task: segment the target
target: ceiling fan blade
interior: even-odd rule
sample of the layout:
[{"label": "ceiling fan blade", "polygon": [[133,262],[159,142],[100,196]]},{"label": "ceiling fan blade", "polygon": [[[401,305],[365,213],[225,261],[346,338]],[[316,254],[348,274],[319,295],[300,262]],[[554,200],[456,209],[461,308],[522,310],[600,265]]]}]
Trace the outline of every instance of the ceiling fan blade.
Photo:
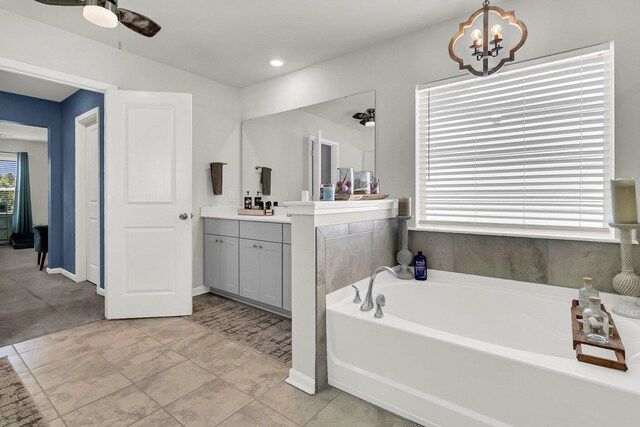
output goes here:
[{"label": "ceiling fan blade", "polygon": [[362,112],[358,113],[357,113],[352,116],[355,119],[359,119],[359,120],[368,118],[369,116],[365,113],[360,113]]},{"label": "ceiling fan blade", "polygon": [[35,0],[43,4],[57,6],[84,6],[84,0]]},{"label": "ceiling fan blade", "polygon": [[120,22],[128,28],[146,37],[153,37],[161,30],[161,26],[146,16],[140,14],[123,8],[118,8],[118,17]]}]

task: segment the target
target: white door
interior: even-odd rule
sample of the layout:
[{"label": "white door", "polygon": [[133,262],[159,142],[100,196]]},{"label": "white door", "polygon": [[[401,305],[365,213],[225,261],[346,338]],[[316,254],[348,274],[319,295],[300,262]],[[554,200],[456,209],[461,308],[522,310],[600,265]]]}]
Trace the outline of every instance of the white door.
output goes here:
[{"label": "white door", "polygon": [[100,288],[100,175],[100,137],[99,124],[97,121],[86,128],[86,154],[87,188],[86,206],[87,220],[86,246],[87,250],[86,263],[87,280],[95,284]]},{"label": "white door", "polygon": [[192,102],[190,94],[151,93],[142,92],[110,91],[106,94],[105,175],[105,261],[106,317],[110,319],[121,318],[191,315],[192,263]]}]

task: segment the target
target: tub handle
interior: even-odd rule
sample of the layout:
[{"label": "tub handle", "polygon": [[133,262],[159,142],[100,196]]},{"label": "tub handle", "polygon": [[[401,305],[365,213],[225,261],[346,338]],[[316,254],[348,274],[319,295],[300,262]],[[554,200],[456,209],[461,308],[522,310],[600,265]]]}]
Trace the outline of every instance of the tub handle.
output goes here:
[{"label": "tub handle", "polygon": [[383,313],[382,309],[386,304],[385,296],[383,294],[379,294],[376,298],[376,303],[377,307],[376,312],[374,315],[375,318],[380,318],[384,317],[384,313]]},{"label": "tub handle", "polygon": [[359,292],[359,289],[354,285],[352,285],[356,292],[353,302],[354,303],[358,304],[362,302]]}]

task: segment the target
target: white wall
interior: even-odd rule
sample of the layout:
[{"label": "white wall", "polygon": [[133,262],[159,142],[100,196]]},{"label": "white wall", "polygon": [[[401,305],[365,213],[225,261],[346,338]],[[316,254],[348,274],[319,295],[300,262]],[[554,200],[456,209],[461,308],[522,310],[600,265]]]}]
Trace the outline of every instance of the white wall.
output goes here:
[{"label": "white wall", "polygon": [[30,188],[32,207],[32,217],[34,225],[44,224],[48,224],[48,161],[47,142],[16,140],[0,140],[0,151],[21,152],[27,152],[29,159],[29,168]]},{"label": "white wall", "polygon": [[[203,285],[203,226],[199,218],[200,205],[238,204],[240,171],[239,148],[240,117],[239,94],[237,89],[192,74],[40,23],[0,9],[0,26],[4,42],[0,44],[0,57],[7,58],[95,80],[117,85],[121,89],[132,90],[193,93],[193,164],[194,268],[193,287]],[[229,163],[225,168],[224,196],[213,196],[208,164],[214,161],[223,161]],[[236,198],[232,203],[229,199],[230,193]]]},{"label": "white wall", "polygon": [[[318,64],[294,73],[242,89],[243,118],[250,118],[300,107],[351,94],[372,90],[376,91],[377,172],[383,189],[395,196],[414,194],[414,85],[459,75],[457,65],[449,58],[447,49],[450,38],[458,28],[458,23],[466,20],[468,15],[418,32],[366,49]],[[616,176],[639,176],[640,146],[636,124],[640,111],[640,58],[637,52],[637,34],[640,17],[640,3],[636,0],[620,0],[613,2],[590,0],[515,0],[495,3],[507,10],[515,9],[517,17],[525,22],[529,31],[528,40],[517,56],[518,61],[615,40],[616,130]],[[469,15],[481,4],[469,2]]]},{"label": "white wall", "polygon": [[301,190],[309,190],[308,145],[310,136],[316,135],[320,129],[323,138],[339,143],[339,167],[352,167],[356,170],[361,170],[363,163],[363,151],[373,146],[375,133],[371,128],[355,129],[297,109],[244,122],[242,128],[242,163],[244,167],[242,173],[242,192],[250,191],[252,197],[260,187],[260,172],[255,170],[255,166],[272,167],[272,194],[264,199],[273,201],[300,200]]}]

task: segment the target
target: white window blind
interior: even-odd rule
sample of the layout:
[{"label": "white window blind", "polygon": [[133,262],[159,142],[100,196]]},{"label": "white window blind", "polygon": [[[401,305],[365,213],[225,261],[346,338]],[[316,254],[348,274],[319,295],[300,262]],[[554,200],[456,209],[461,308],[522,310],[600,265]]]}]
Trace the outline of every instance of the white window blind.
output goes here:
[{"label": "white window blind", "polygon": [[557,231],[612,235],[607,223],[610,216],[609,180],[613,175],[613,132],[612,125],[613,93],[613,78],[610,49],[561,58],[550,57],[534,65],[516,65],[492,77],[466,79],[461,82],[417,88],[416,97],[417,226],[444,225],[497,228],[515,231]]}]

